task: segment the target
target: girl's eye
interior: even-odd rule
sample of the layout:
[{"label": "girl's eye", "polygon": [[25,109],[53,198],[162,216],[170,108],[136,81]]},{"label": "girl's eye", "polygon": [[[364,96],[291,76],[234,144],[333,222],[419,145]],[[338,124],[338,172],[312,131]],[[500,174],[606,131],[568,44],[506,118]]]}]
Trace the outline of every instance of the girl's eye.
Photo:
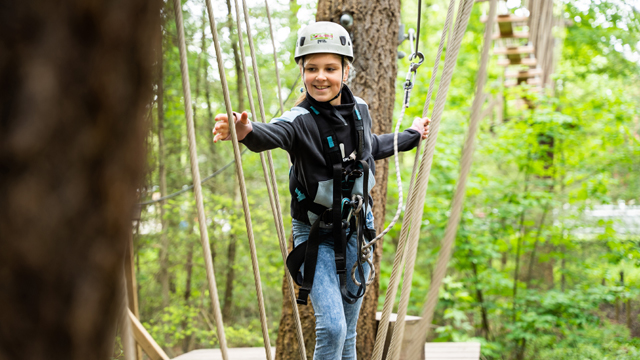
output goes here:
[{"label": "girl's eye", "polygon": [[309,67],[311,68],[307,68],[307,71],[312,72],[310,71],[315,71],[315,68]]}]

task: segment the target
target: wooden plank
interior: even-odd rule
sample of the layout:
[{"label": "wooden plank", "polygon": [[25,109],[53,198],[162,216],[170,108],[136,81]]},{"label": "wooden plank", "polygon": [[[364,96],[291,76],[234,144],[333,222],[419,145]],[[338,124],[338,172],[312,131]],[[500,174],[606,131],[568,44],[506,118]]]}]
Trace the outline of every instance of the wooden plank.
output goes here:
[{"label": "wooden plank", "polygon": [[[511,14],[500,14],[502,15],[498,15],[495,21],[499,24],[501,23],[508,22],[514,23],[515,22],[527,22],[529,18],[525,16],[518,16]],[[484,23],[488,20],[488,16],[484,15],[485,16],[481,16],[480,21]]]},{"label": "wooden plank", "polygon": [[[267,359],[264,347],[257,347],[255,348],[228,348],[229,360],[265,360]],[[172,360],[222,360],[223,358],[219,349],[202,349],[196,350],[180,355]],[[272,346],[273,358],[275,358],[275,348]]]},{"label": "wooden plank", "polygon": [[518,58],[518,60],[514,61],[510,59],[499,59],[498,61],[498,65],[503,66],[515,65],[536,66],[538,61],[534,58]]},{"label": "wooden plank", "polygon": [[528,69],[530,70],[525,70],[514,72],[507,72],[505,73],[505,77],[510,78],[515,78],[522,79],[531,78],[540,75],[542,75],[542,69]]},{"label": "wooden plank", "polygon": [[515,82],[513,81],[509,82],[505,82],[505,87],[513,87],[517,86],[521,84],[534,85],[540,85],[541,83],[540,79],[538,78],[536,79],[528,79],[528,81],[524,82]]},{"label": "wooden plank", "polygon": [[132,328],[135,340],[142,348],[151,360],[171,360],[162,349],[155,341],[146,330],[142,325],[136,316],[129,310],[129,317],[131,321]]},{"label": "wooden plank", "polygon": [[534,53],[534,49],[535,50],[533,46],[519,46],[521,47],[517,47],[495,48],[494,50],[494,54],[497,55],[508,55],[525,54],[529,54]]},{"label": "wooden plank", "polygon": [[511,34],[505,34],[501,32],[495,33],[493,34],[492,39],[495,40],[503,38],[529,38],[529,32],[525,31],[512,31]]},{"label": "wooden plank", "polygon": [[481,344],[474,342],[455,343],[451,342],[445,343],[425,343],[425,360],[480,360],[480,350]]}]

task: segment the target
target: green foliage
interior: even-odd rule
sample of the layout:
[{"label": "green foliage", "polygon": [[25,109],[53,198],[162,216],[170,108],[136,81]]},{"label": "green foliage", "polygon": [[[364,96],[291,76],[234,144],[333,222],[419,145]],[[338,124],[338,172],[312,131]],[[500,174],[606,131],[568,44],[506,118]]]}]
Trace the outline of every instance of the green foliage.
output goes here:
[{"label": "green foliage", "polygon": [[[431,341],[478,341],[485,359],[631,359],[639,356],[640,345],[622,326],[612,324],[607,313],[616,301],[635,300],[640,293],[640,239],[638,234],[620,231],[616,220],[589,217],[589,211],[600,204],[640,204],[640,86],[638,9],[621,1],[568,1],[557,5],[556,12],[564,17],[566,28],[557,31],[559,55],[553,76],[553,88],[536,95],[524,86],[508,90],[502,86],[504,69],[491,60],[486,91],[493,99],[503,99],[505,110],[494,109],[481,125],[455,249],[435,315]],[[218,347],[192,192],[187,192],[164,203],[162,220],[160,204],[144,207],[135,234],[135,254],[141,318],[155,339],[172,356],[194,348]],[[459,162],[474,92],[485,25],[479,21],[488,3],[477,3],[465,35],[443,115],[425,204],[409,314],[420,315],[450,211],[450,204],[459,174]],[[233,166],[202,186],[220,306],[226,307],[225,332],[229,346],[263,346],[245,220]],[[158,101],[151,106],[147,182],[140,192],[141,201],[160,195],[160,161],[165,165],[167,192],[174,192],[191,183],[176,31],[171,4],[165,4],[163,36],[163,156],[159,150]],[[202,3],[187,1],[183,4],[200,171],[204,178],[233,159],[230,143],[212,144],[213,115],[226,111],[217,61]],[[242,158],[271,339],[274,344],[282,303],[283,266],[259,155],[248,152]],[[276,36],[277,59],[285,98],[298,75],[292,56],[297,28],[314,17],[316,3],[269,2]],[[424,4],[420,44],[426,60],[419,70],[405,119],[422,115],[448,1],[436,0]],[[267,119],[279,112],[273,56],[264,6],[256,3],[249,8]],[[244,83],[236,70],[231,42],[237,38],[237,30],[228,28],[226,6],[221,3],[215,14],[222,47],[222,59],[233,106],[238,108]],[[400,230],[400,222],[384,240],[381,268],[380,306],[386,289]],[[273,151],[279,194],[288,228],[288,163],[284,152]],[[400,155],[405,198],[415,151]],[[415,25],[416,2],[402,2],[402,21],[409,28]],[[391,161],[387,209],[395,209],[399,199]],[[403,84],[409,59],[398,60],[398,90]],[[519,106],[525,95],[535,107]],[[401,92],[397,91],[396,115],[400,110]],[[163,273],[168,277],[168,289],[163,288]],[[168,256],[165,264],[160,260],[164,250]],[[387,224],[395,214],[387,210]],[[409,52],[406,41],[399,50]],[[625,282],[620,283],[620,272],[624,272]],[[250,54],[245,35],[245,53]],[[261,121],[257,112],[251,120]]]}]

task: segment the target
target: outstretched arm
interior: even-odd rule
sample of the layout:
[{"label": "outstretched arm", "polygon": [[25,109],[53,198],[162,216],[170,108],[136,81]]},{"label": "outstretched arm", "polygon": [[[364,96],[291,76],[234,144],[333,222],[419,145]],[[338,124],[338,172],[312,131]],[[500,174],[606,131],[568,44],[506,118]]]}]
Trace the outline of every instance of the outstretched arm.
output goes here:
[{"label": "outstretched arm", "polygon": [[[259,122],[252,123],[248,118],[248,113],[245,111],[241,114],[234,112],[236,131],[238,139],[253,152],[259,152],[276,148],[281,148],[287,151],[291,151],[295,135],[291,122],[285,121],[277,121],[267,124]],[[218,114],[215,118],[216,124],[213,130],[214,138],[214,142],[231,139],[227,114]]]},{"label": "outstretched arm", "polygon": [[[428,118],[416,118],[410,128],[398,134],[398,151],[407,151],[416,147],[421,139],[427,139],[429,132],[429,125],[431,120]],[[394,154],[394,133],[378,135],[372,134],[372,154],[375,160],[384,159]]]}]

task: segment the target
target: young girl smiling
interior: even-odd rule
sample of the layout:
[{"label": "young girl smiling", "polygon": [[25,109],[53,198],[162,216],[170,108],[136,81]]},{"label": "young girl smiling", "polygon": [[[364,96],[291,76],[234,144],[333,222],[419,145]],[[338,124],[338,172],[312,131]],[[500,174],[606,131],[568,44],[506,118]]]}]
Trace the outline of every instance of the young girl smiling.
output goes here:
[{"label": "young girl smiling", "polygon": [[[248,121],[248,112],[234,113],[237,139],[255,153],[279,147],[288,152],[293,164],[290,173],[291,210],[294,248],[287,261],[291,274],[300,286],[298,303],[306,304],[307,295],[311,298],[316,318],[316,342],[314,360],[356,359],[356,327],[365,287],[353,282],[350,275],[352,267],[358,260],[358,233],[363,232],[366,239],[371,240],[375,233],[371,208],[373,204],[369,192],[375,184],[375,160],[386,158],[394,154],[394,134],[375,135],[371,133],[371,119],[367,104],[361,99],[354,96],[345,84],[353,58],[352,42],[348,33],[341,25],[330,22],[315,22],[301,30],[296,43],[295,59],[300,68],[305,90],[296,106],[268,124]],[[409,151],[428,135],[429,118],[416,118],[411,127],[398,135],[398,151]],[[365,201],[362,229],[357,231],[353,221],[343,210],[343,205],[359,194]],[[214,142],[230,139],[228,119],[226,113],[215,116]],[[370,269],[365,261],[354,276],[361,285],[366,283]]]}]

